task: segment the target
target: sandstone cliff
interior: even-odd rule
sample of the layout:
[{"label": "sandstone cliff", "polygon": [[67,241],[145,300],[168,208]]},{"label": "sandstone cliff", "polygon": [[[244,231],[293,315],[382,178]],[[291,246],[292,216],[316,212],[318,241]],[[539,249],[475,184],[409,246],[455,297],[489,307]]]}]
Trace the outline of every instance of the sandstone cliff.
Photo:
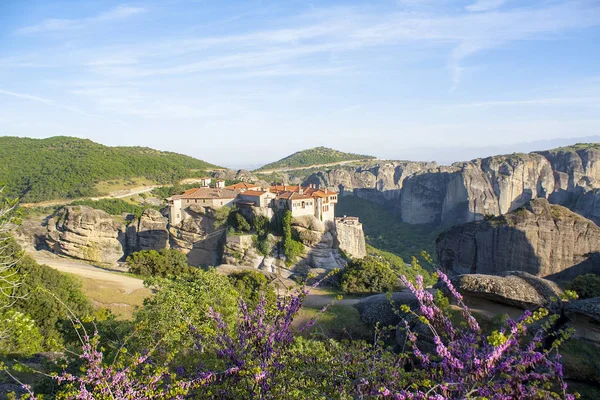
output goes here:
[{"label": "sandstone cliff", "polygon": [[190,206],[190,210],[195,213],[194,218],[184,220],[175,226],[171,225],[169,229],[172,247],[181,251],[187,255],[189,265],[196,266],[214,266],[219,264],[222,245],[227,231],[223,228],[215,226],[215,220],[212,212],[201,207],[195,209]]},{"label": "sandstone cliff", "polygon": [[443,268],[451,272],[460,273],[496,274],[506,271],[523,271],[539,277],[551,277],[557,279],[569,279],[581,273],[597,271],[600,266],[597,255],[600,251],[600,228],[591,221],[586,219],[562,206],[549,204],[546,199],[534,199],[522,208],[502,216],[455,226],[442,233],[436,241],[438,260]]},{"label": "sandstone cliff", "polygon": [[[600,147],[592,145],[586,147],[548,151],[535,153],[498,156],[458,163],[448,166],[439,166],[434,163],[397,161],[366,165],[357,168],[341,167],[311,175],[306,182],[362,197],[381,204],[387,204],[395,209],[404,223],[421,224],[449,225],[480,220],[487,215],[500,215],[516,209],[535,198],[545,198],[554,203],[573,207],[582,196],[600,185]],[[591,208],[582,206],[577,210],[592,218]]]},{"label": "sandstone cliff", "polygon": [[98,263],[114,264],[124,256],[123,244],[124,240],[124,226],[118,223],[106,212],[85,206],[67,206],[60,210],[57,215],[48,221],[47,228],[46,242],[54,252],[76,258]]},{"label": "sandstone cliff", "polygon": [[127,241],[128,253],[144,250],[157,250],[165,248],[169,248],[169,232],[167,228],[168,218],[162,216],[160,212],[153,209],[146,209],[139,218],[137,218],[128,225],[126,233]]}]

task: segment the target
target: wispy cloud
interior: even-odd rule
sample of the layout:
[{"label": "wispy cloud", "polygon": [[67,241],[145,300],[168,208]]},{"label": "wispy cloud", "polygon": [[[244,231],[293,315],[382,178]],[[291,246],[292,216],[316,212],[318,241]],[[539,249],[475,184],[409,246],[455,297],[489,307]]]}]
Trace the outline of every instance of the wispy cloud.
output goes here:
[{"label": "wispy cloud", "polygon": [[49,32],[65,31],[84,28],[94,23],[119,20],[147,11],[143,8],[139,7],[133,7],[124,5],[120,5],[112,9],[92,17],[77,19],[62,19],[52,18],[44,20],[38,24],[21,28],[16,31],[17,34],[24,35],[32,35]]},{"label": "wispy cloud", "polygon": [[489,101],[465,103],[446,106],[443,108],[477,108],[500,107],[540,106],[560,106],[569,105],[584,106],[600,108],[600,97],[551,97],[547,98],[526,99],[512,100],[507,100]]},{"label": "wispy cloud", "polygon": [[467,11],[474,12],[479,12],[492,10],[500,7],[507,2],[505,0],[478,0],[465,8]]},{"label": "wispy cloud", "polygon": [[[46,98],[38,96],[20,93],[0,89],[0,95],[4,95],[11,96],[17,98],[28,100],[40,103],[56,108],[69,111],[81,115],[97,118],[104,118],[94,114],[89,113],[78,108],[58,103],[56,101]],[[111,121],[113,122],[122,124],[122,122],[118,121]]]}]

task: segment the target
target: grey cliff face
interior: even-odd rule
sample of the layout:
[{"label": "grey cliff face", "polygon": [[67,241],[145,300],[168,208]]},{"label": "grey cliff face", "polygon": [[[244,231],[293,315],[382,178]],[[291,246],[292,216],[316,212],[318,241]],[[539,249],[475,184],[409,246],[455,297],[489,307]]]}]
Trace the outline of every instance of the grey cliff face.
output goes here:
[{"label": "grey cliff face", "polygon": [[[342,167],[314,174],[307,179],[306,183],[312,183],[359,196],[380,204],[386,204],[394,208],[403,222],[414,224],[431,224],[448,226],[454,224],[481,220],[487,215],[500,215],[515,210],[534,198],[544,198],[555,204],[560,204],[572,207],[585,194],[600,187],[600,149],[591,148],[580,150],[562,150],[490,157],[441,167],[434,163],[404,162],[389,162],[356,168]],[[588,206],[592,200],[588,199],[586,204],[576,209],[585,216],[592,217],[596,206]]]},{"label": "grey cliff face", "polygon": [[442,233],[436,241],[438,259],[442,267],[452,273],[462,274],[466,273],[497,274],[506,271],[523,271],[539,277],[550,277],[554,279],[569,279],[581,273],[590,272],[599,267],[600,237],[600,228],[591,221],[586,219],[562,206],[552,205],[545,199],[536,199],[531,201],[524,207],[502,216],[455,226]]},{"label": "grey cliff face", "polygon": [[167,228],[168,218],[162,216],[160,212],[153,209],[146,209],[139,218],[134,220],[127,228],[127,238],[128,252],[132,252],[146,250],[157,250],[169,248],[169,232]]}]

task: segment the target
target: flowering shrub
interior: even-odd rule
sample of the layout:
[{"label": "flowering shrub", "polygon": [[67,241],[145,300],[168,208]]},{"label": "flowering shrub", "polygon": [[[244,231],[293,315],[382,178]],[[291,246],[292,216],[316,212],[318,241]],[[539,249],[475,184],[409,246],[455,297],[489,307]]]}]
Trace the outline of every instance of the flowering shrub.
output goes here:
[{"label": "flowering shrub", "polygon": [[[556,347],[560,342],[560,337],[546,350],[542,344],[552,321],[542,324],[548,313],[544,308],[534,312],[526,311],[521,319],[507,321],[503,328],[489,333],[484,333],[445,274],[438,272],[439,277],[449,289],[459,306],[465,323],[458,326],[437,306],[433,295],[423,287],[423,280],[419,276],[414,284],[402,277],[403,282],[417,298],[419,306],[416,311],[402,305],[403,313],[415,315],[434,345],[430,351],[425,351],[414,327],[406,321],[404,328],[412,352],[395,353],[378,340],[373,344],[357,341],[348,342],[318,341],[298,337],[295,331],[312,325],[315,320],[310,320],[306,325],[294,328],[294,320],[309,290],[304,287],[286,297],[279,298],[276,309],[269,308],[264,298],[251,310],[241,299],[235,327],[212,308],[207,311],[215,327],[213,337],[207,338],[208,330],[196,331],[195,347],[198,355],[195,365],[183,365],[172,357],[158,362],[151,356],[159,345],[143,354],[128,355],[123,350],[113,362],[105,361],[96,336],[82,335],[83,351],[80,358],[85,364],[81,374],[62,373],[54,377],[64,389],[57,398],[72,399],[175,399],[192,398],[215,399],[380,399],[537,399],[556,398],[575,399],[574,395],[567,394],[562,377],[562,367]],[[535,333],[530,333],[531,325],[537,323],[543,325]],[[31,391],[26,397],[36,398]]]}]

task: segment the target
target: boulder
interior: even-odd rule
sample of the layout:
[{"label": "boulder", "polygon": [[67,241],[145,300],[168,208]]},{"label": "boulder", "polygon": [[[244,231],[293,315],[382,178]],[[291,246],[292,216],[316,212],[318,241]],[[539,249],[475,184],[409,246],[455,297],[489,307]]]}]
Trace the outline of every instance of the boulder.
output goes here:
[{"label": "boulder", "polygon": [[510,271],[499,275],[467,274],[455,276],[451,278],[452,281],[457,290],[466,297],[471,296],[478,297],[504,304],[516,306],[525,309],[529,309],[537,307],[546,307],[557,301],[563,293],[561,289],[553,282],[548,280],[537,277],[527,273],[516,271]]},{"label": "boulder", "polygon": [[[573,326],[575,329],[575,336],[586,340],[596,344],[596,345],[600,344],[600,297],[570,301],[565,308],[565,313],[572,322]],[[600,377],[598,371],[596,371],[596,381],[600,383]]]},{"label": "boulder", "polygon": [[443,269],[451,273],[466,273],[497,274],[507,271],[524,271],[536,276],[565,280],[571,279],[580,273],[599,268],[598,259],[594,254],[600,252],[600,227],[566,208],[558,205],[551,205],[546,199],[534,199],[523,207],[500,217],[490,217],[485,220],[455,226],[442,233],[436,240],[438,259]]},{"label": "boulder", "polygon": [[152,209],[146,209],[139,218],[134,219],[127,227],[127,240],[129,252],[148,250],[157,250],[169,248],[169,232],[167,228],[168,219],[162,215],[159,211]]},{"label": "boulder", "polygon": [[97,263],[113,265],[124,256],[124,226],[118,223],[108,214],[101,210],[97,210],[87,206],[68,206],[63,208],[53,217],[48,221],[47,228],[46,242],[55,253]]},{"label": "boulder", "polygon": [[353,306],[358,310],[362,321],[368,325],[373,327],[378,323],[383,327],[390,326],[394,326],[400,323],[403,319],[402,314],[399,310],[402,304],[406,304],[413,310],[419,307],[418,301],[414,295],[409,291],[398,292],[392,293],[391,298],[386,294],[379,294],[367,297],[362,299]]}]

